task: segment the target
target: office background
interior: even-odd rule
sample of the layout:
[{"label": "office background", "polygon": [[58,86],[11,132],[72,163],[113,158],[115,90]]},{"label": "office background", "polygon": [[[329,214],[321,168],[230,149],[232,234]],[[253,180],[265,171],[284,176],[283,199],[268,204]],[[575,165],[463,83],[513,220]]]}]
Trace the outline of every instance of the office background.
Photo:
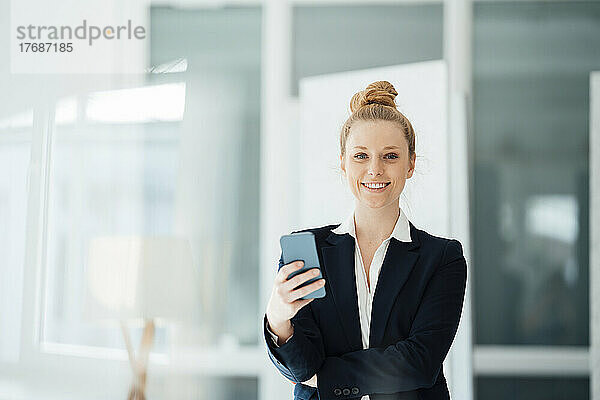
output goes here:
[{"label": "office background", "polygon": [[[11,75],[7,57],[0,58],[0,399],[100,399],[125,397],[131,377],[119,327],[86,321],[84,281],[88,241],[97,234],[171,235],[184,230],[190,237],[201,277],[198,301],[203,317],[190,327],[158,326],[150,361],[148,398],[276,399],[291,394],[291,386],[276,374],[263,352],[259,322],[269,294],[276,261],[272,256],[274,244],[263,242],[295,222],[294,187],[284,179],[274,184],[272,171],[264,168],[289,147],[289,138],[297,133],[299,80],[311,76],[448,58],[448,32],[467,26],[468,41],[456,45],[468,48],[463,74],[469,83],[469,143],[470,317],[463,329],[472,332],[465,370],[472,371],[472,389],[459,392],[471,399],[590,399],[590,72],[600,70],[600,1],[473,1],[461,15],[448,19],[448,5],[438,1],[167,1],[147,3],[140,11],[150,27],[146,64],[155,68],[144,75]],[[0,2],[0,52],[8,55],[10,2]],[[184,357],[169,357],[174,342]],[[139,341],[141,328],[134,329],[134,341]]]}]

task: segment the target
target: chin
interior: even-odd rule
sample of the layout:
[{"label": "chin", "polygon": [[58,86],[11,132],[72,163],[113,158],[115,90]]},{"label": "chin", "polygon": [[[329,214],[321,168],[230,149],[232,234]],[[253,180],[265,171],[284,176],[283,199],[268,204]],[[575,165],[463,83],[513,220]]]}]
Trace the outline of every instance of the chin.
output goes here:
[{"label": "chin", "polygon": [[379,209],[387,207],[393,204],[399,205],[399,197],[391,198],[387,196],[384,198],[375,199],[373,198],[366,198],[363,196],[357,199],[360,205],[372,209]]},{"label": "chin", "polygon": [[364,200],[359,200],[359,202],[362,206],[373,209],[377,209],[382,208],[388,205],[390,203],[386,202],[379,202],[381,201],[376,202],[370,201],[366,201],[363,199]]}]

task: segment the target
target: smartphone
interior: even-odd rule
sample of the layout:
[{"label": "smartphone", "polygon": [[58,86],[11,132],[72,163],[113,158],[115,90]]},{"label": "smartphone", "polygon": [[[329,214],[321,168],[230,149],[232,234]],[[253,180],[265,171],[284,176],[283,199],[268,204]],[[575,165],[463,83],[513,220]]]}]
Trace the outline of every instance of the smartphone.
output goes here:
[{"label": "smartphone", "polygon": [[[311,232],[301,232],[288,235],[285,235],[280,238],[280,243],[282,251],[283,264],[279,268],[292,262],[300,260],[304,262],[304,266],[299,270],[292,272],[287,278],[288,280],[296,275],[304,272],[310,269],[319,268],[319,275],[298,286],[302,287],[322,278],[314,234]],[[302,297],[302,299],[319,298],[326,297],[325,287],[324,286]]]}]

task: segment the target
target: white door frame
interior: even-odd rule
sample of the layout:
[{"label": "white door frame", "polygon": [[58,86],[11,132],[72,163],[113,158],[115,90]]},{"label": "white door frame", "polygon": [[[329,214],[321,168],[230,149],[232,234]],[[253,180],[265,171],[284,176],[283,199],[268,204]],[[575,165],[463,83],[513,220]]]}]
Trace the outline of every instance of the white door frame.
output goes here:
[{"label": "white door frame", "polygon": [[590,197],[590,279],[590,379],[590,391],[591,399],[600,400],[600,71],[590,73],[590,139],[589,143],[590,151],[589,169],[590,173],[589,189]]}]

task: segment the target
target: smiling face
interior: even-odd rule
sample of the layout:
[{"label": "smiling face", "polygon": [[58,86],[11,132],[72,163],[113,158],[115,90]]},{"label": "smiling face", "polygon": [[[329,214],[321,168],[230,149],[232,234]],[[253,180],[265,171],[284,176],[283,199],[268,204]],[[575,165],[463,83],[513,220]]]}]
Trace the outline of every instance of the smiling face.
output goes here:
[{"label": "smiling face", "polygon": [[406,180],[413,175],[415,157],[409,158],[408,146],[401,129],[397,124],[387,121],[357,121],[352,127],[346,145],[344,156],[340,156],[341,168],[347,180],[351,191],[361,206],[372,208],[380,208],[388,206],[398,207],[398,200],[404,188]]}]

